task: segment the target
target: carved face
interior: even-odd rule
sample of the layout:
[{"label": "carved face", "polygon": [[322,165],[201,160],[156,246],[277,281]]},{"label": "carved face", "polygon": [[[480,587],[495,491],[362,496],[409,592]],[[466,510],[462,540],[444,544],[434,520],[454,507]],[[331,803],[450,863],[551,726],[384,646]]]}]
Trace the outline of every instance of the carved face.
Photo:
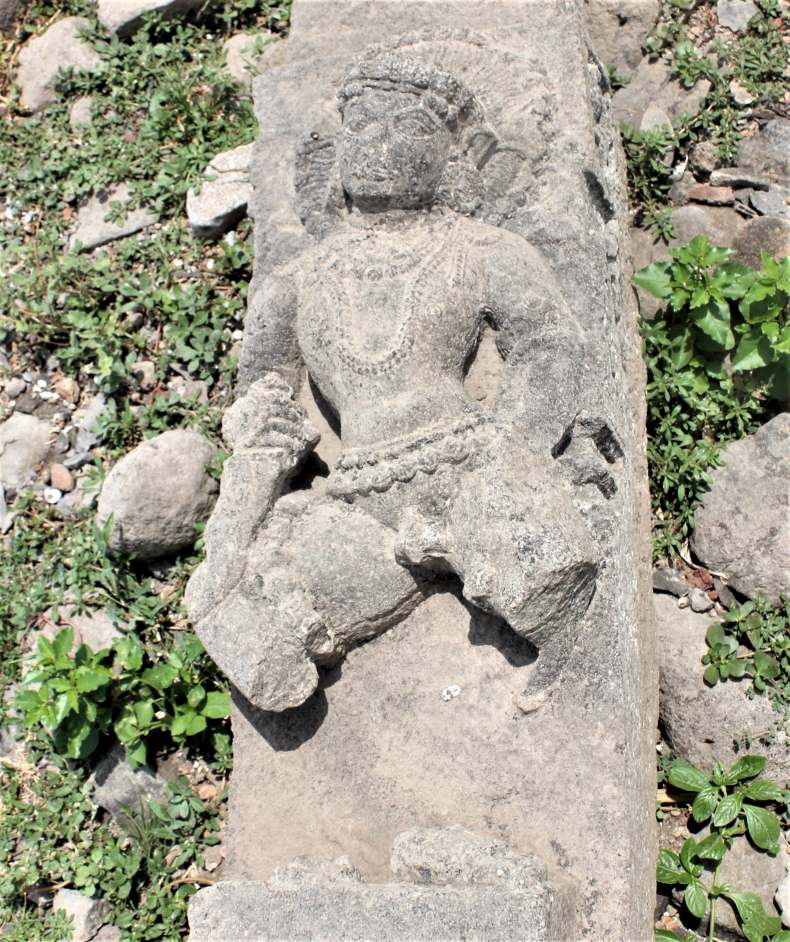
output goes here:
[{"label": "carved face", "polygon": [[339,152],[339,166],[343,188],[356,204],[409,209],[431,201],[448,159],[452,138],[444,123],[424,105],[419,96],[408,92],[367,89],[361,95],[351,99],[345,107]]}]

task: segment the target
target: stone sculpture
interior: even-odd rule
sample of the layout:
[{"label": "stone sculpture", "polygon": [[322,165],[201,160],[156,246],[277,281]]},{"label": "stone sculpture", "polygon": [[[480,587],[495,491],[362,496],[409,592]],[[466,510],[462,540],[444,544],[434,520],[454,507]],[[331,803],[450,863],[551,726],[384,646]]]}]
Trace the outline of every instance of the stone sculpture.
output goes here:
[{"label": "stone sculpture", "polygon": [[206,559],[188,585],[187,608],[204,644],[234,684],[234,762],[223,878],[189,904],[193,942],[256,939],[509,940],[650,938],[654,890],[652,857],[656,681],[649,614],[639,597],[650,599],[642,367],[627,269],[624,181],[605,72],[590,51],[577,0],[295,0],[289,40],[272,46],[253,88],[260,129],[251,165],[255,260],[241,356],[238,398],[224,416],[225,462],[218,501],[205,531]]},{"label": "stone sculpture", "polygon": [[[271,274],[254,320],[247,325],[240,369],[243,395],[226,415],[222,431],[234,454],[225,467],[220,501],[206,530],[207,560],[189,584],[188,607],[208,650],[243,694],[261,710],[284,710],[302,704],[318,686],[317,665],[332,665],[351,647],[377,635],[404,618],[430,592],[438,574],[460,576],[466,600],[499,616],[541,651],[522,704],[525,712],[539,706],[558,679],[595,588],[599,562],[591,537],[554,462],[578,429],[597,443],[601,466],[621,455],[619,444],[606,422],[582,414],[577,364],[584,359],[584,338],[545,259],[521,237],[464,215],[477,207],[480,172],[496,144],[474,97],[455,77],[395,50],[376,50],[349,69],[338,99],[343,121],[336,155],[347,213],[322,242]],[[329,475],[326,495],[281,497],[284,487],[318,440],[294,394],[302,364],[341,424],[344,451]],[[487,319],[493,325],[505,366],[496,408],[488,415],[464,390],[463,377]],[[580,469],[559,459],[572,480]],[[586,471],[596,480],[600,473],[592,461]]]}]

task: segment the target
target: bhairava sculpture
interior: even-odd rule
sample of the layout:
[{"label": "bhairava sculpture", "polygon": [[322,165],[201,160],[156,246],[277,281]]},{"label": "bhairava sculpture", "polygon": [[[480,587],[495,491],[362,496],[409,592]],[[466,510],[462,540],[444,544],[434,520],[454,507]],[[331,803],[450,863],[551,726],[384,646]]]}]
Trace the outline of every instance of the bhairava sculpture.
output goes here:
[{"label": "bhairava sculpture", "polygon": [[[443,576],[456,574],[469,604],[497,614],[539,650],[520,705],[527,713],[542,704],[557,682],[595,590],[600,561],[587,525],[573,505],[573,483],[594,482],[605,495],[613,480],[595,464],[613,461],[619,447],[606,424],[579,411],[584,338],[545,259],[520,236],[473,218],[479,179],[498,144],[477,100],[456,78],[395,48],[371,53],[348,71],[339,99],[343,127],[335,150],[345,206],[331,230],[311,249],[273,272],[247,322],[240,369],[240,397],[224,416],[223,434],[233,453],[224,466],[220,497],[204,536],[208,556],[189,582],[186,606],[208,651],[244,696],[261,709],[279,711],[302,704],[318,686],[318,666],[335,664],[349,648],[385,631],[415,609]],[[322,492],[286,492],[290,478],[319,440],[294,396],[304,368],[339,420],[343,450]],[[486,321],[493,327],[504,364],[495,409],[486,411],[465,393],[464,376]]]}]

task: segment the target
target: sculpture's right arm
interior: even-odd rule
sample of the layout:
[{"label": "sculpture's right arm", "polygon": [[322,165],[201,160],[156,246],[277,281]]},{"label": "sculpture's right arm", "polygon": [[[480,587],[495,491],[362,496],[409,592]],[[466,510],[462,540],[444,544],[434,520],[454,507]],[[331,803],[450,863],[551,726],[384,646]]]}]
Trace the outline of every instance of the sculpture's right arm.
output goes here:
[{"label": "sculpture's right arm", "polygon": [[253,383],[267,372],[277,372],[292,388],[297,389],[302,365],[302,359],[296,334],[297,294],[296,281],[286,265],[270,274],[259,288],[255,289],[248,306],[239,365],[238,394],[246,392]]}]

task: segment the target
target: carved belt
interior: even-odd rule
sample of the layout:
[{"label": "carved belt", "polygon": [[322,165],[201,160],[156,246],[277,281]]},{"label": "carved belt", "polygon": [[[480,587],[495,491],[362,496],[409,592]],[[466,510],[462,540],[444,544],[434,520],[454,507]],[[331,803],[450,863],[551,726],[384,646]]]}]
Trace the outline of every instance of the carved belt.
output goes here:
[{"label": "carved belt", "polygon": [[327,483],[327,491],[334,496],[348,500],[355,496],[387,491],[395,484],[409,482],[418,474],[432,474],[442,465],[460,465],[486,448],[493,436],[493,425],[486,415],[472,414],[449,426],[423,430],[407,438],[401,439],[375,450],[355,449],[343,453],[337,461]]}]

